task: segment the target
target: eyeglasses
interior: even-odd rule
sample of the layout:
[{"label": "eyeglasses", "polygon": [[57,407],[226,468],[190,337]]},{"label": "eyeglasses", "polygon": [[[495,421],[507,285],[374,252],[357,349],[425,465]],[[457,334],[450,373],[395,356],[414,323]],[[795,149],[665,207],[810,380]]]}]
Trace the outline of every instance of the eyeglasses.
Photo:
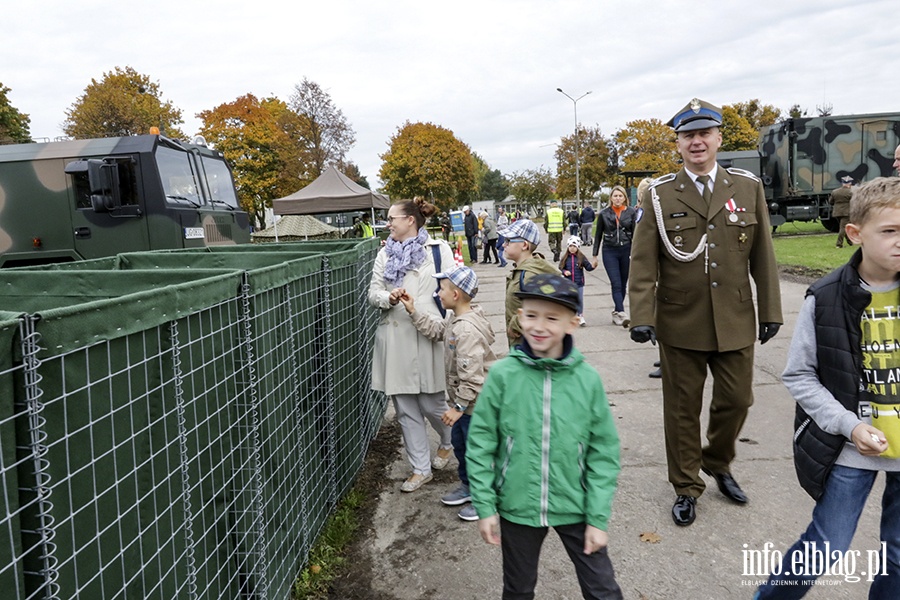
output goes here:
[{"label": "eyeglasses", "polygon": [[400,215],[398,216],[388,216],[387,218],[390,223],[392,223],[396,219],[407,218],[411,216],[412,215]]}]

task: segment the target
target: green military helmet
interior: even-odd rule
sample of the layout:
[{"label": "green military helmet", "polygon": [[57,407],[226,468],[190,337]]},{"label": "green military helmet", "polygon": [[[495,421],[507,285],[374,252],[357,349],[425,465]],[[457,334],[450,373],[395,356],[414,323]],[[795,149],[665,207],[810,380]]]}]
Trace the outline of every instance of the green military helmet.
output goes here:
[{"label": "green military helmet", "polygon": [[674,132],[690,131],[715,127],[721,127],[722,123],[722,109],[698,98],[693,98],[690,102],[668,121],[667,125],[674,128]]}]

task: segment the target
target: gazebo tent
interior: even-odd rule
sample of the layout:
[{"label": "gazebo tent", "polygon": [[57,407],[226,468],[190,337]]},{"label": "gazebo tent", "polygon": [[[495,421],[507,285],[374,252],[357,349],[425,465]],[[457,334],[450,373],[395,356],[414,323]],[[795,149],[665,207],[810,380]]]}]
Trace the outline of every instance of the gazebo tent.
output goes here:
[{"label": "gazebo tent", "polygon": [[376,193],[357,184],[341,173],[333,166],[329,166],[317,179],[305,187],[285,197],[273,200],[273,210],[276,215],[288,215],[336,213],[363,210],[390,209],[390,201],[386,196]]},{"label": "gazebo tent", "polygon": [[254,242],[279,241],[285,241],[336,238],[340,237],[340,230],[320,221],[313,216],[305,215],[288,215],[283,217],[273,226],[261,231],[252,233],[251,236]]}]

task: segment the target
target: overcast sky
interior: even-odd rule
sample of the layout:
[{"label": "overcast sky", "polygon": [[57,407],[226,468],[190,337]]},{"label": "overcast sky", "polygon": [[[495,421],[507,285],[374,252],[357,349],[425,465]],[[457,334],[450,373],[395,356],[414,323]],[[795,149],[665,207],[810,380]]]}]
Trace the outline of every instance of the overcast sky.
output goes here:
[{"label": "overcast sky", "polygon": [[577,104],[579,121],[610,135],[633,119],[668,118],[695,96],[719,105],[755,98],[786,110],[797,102],[813,115],[818,105],[833,104],[834,115],[900,111],[900,42],[895,1],[759,0],[748,2],[641,0],[461,0],[433,3],[421,0],[225,1],[156,0],[152,2],[22,0],[4,4],[3,32],[0,36],[0,82],[11,89],[11,104],[30,115],[33,137],[59,137],[66,111],[91,81],[116,68],[130,66],[159,84],[163,98],[183,110],[185,132],[193,136],[201,125],[195,114],[249,93],[286,100],[304,76],[324,88],[355,129],[357,142],[348,155],[374,185],[388,140],[405,121],[429,121],[450,129],[493,167],[507,173],[545,166],[555,170],[554,143],[574,129],[573,102],[556,91],[558,86],[575,98],[592,91]]}]

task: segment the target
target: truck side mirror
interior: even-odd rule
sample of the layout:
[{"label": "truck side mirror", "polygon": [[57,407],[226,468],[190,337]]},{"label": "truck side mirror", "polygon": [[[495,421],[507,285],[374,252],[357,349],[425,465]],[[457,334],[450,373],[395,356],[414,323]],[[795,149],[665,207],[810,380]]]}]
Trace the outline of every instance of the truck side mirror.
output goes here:
[{"label": "truck side mirror", "polygon": [[90,191],[90,196],[92,208],[95,212],[109,212],[121,207],[120,183],[117,162],[97,159],[72,161],[64,167],[66,173],[74,175],[86,175]]}]

